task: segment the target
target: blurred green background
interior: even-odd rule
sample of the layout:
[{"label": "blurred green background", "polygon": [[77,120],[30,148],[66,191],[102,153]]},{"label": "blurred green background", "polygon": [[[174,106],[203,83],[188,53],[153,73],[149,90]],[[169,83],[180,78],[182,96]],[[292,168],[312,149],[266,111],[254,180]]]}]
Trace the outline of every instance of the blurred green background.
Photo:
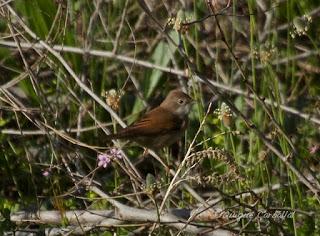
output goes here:
[{"label": "blurred green background", "polygon": [[[282,220],[279,224],[253,221],[243,219],[227,226],[235,230],[242,228],[248,232],[242,234],[297,235],[319,235],[319,200],[275,154],[268,148],[257,134],[245,124],[244,120],[226,106],[223,99],[212,92],[208,85],[200,81],[195,74],[195,70],[218,85],[217,89],[243,113],[300,172],[309,178],[312,172],[319,181],[320,135],[319,26],[320,6],[318,0],[234,1],[225,9],[227,1],[210,1],[217,12],[221,13],[216,20],[205,1],[147,1],[146,6],[151,12],[145,11],[138,2],[129,0],[103,1],[16,0],[8,3],[1,1],[0,18],[0,197],[0,232],[6,232],[18,228],[13,222],[9,223],[9,214],[18,210],[41,209],[65,211],[71,209],[106,209],[113,208],[104,200],[95,200],[96,195],[79,188],[74,195],[67,194],[81,178],[87,175],[101,184],[101,188],[130,205],[132,201],[120,196],[138,191],[132,188],[129,176],[115,162],[106,169],[97,168],[97,154],[112,145],[105,140],[106,135],[101,127],[107,127],[112,133],[119,128],[118,122],[84,87],[88,88],[104,102],[108,104],[125,123],[130,124],[140,117],[145,111],[159,104],[171,89],[181,88],[189,92],[196,102],[189,117],[190,123],[184,139],[173,147],[160,151],[162,159],[173,169],[177,169],[205,116],[210,101],[212,105],[191,152],[204,151],[211,147],[226,150],[232,157],[241,177],[201,184],[193,182],[186,171],[186,181],[205,199],[220,191],[232,195],[262,187],[266,187],[257,200],[253,195],[240,200],[247,204],[254,204],[255,209],[289,209],[296,212],[293,218]],[[123,149],[131,161],[141,170],[143,178],[150,172],[161,185],[159,192],[165,191],[172,177],[155,160],[141,159],[143,149],[134,145],[125,145]],[[207,157],[195,172],[201,176],[222,176],[230,171],[230,163]],[[194,206],[198,202],[186,191],[182,189],[173,193],[171,205],[187,208]],[[234,207],[241,212],[249,210],[230,199],[224,198],[223,207]],[[105,235],[110,235],[114,231],[124,236],[135,227],[117,227],[117,229],[108,229]],[[250,91],[244,82],[237,64],[242,68],[246,81],[252,84],[255,94]],[[263,98],[270,112],[272,120],[257,98],[257,94]],[[160,235],[171,235],[165,226],[155,231]],[[43,42],[60,54],[64,61],[45,48]],[[224,42],[224,37],[233,52],[234,58]],[[272,122],[277,121],[284,134]],[[161,30],[152,17],[161,25]],[[291,140],[295,151],[287,139]],[[217,19],[222,31],[218,28]],[[67,66],[73,71],[73,76]]]}]

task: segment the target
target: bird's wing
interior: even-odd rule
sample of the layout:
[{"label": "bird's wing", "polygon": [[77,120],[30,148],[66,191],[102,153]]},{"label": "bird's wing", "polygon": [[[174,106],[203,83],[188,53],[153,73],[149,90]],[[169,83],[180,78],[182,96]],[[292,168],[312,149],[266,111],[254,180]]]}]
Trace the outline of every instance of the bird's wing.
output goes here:
[{"label": "bird's wing", "polygon": [[[122,129],[118,133],[113,135],[112,138],[132,138],[140,136],[152,136],[157,135],[171,131],[175,131],[180,130],[184,122],[183,120],[173,114],[169,113],[161,107],[157,107],[149,112],[140,120],[126,128]],[[162,115],[165,113],[167,115]]]}]

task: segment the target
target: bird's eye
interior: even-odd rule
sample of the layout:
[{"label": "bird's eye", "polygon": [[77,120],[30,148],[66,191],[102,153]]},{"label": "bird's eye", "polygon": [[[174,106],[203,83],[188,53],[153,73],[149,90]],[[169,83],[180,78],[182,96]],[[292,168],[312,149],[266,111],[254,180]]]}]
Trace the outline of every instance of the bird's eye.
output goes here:
[{"label": "bird's eye", "polygon": [[184,100],[180,99],[178,101],[179,104],[183,104],[184,102]]}]

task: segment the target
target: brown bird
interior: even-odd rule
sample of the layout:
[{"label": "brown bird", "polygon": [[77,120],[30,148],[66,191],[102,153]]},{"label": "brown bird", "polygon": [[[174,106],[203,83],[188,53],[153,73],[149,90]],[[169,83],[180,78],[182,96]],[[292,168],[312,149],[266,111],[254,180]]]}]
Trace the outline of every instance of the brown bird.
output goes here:
[{"label": "brown bird", "polygon": [[191,108],[192,100],[190,96],[180,90],[176,89],[169,92],[169,93],[163,102],[157,107],[148,112],[139,120],[133,124],[119,131],[118,133],[106,136],[109,139],[125,139],[136,142],[144,147],[152,149],[158,149],[172,144],[178,140],[183,134],[187,126],[188,120],[188,114]]}]

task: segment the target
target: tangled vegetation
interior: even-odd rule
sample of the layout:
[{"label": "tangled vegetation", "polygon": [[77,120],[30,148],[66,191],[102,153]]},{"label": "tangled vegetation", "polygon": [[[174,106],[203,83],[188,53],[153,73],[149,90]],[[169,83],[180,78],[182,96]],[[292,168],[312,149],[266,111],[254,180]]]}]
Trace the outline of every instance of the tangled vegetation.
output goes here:
[{"label": "tangled vegetation", "polygon": [[[300,235],[320,235],[320,174],[320,96],[319,63],[320,5],[318,0],[214,0],[202,1],[92,0],[65,1],[57,0],[0,0],[0,188],[0,234],[25,233],[32,235]],[[170,90],[177,88],[187,92],[194,101],[189,117],[189,124],[184,136],[179,142],[160,150],[146,150],[133,142],[106,139],[108,135],[138,120],[145,112],[158,105]]]}]

